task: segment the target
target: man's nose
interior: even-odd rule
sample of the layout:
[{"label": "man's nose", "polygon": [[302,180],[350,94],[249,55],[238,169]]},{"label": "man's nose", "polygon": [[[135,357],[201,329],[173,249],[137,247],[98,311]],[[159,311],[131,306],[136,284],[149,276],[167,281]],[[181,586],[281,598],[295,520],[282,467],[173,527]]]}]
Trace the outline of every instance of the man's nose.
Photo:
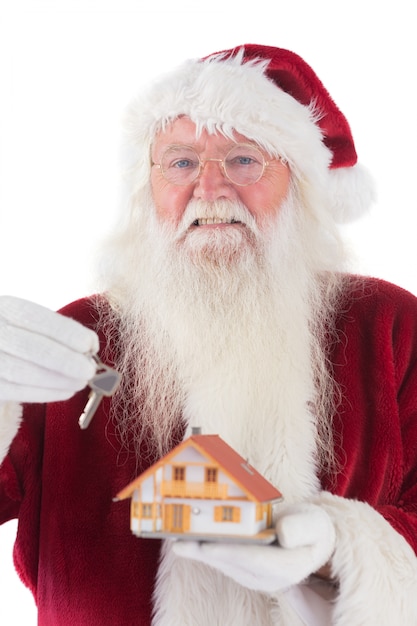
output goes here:
[{"label": "man's nose", "polygon": [[195,185],[193,194],[195,198],[199,198],[205,201],[213,201],[220,198],[230,198],[234,197],[235,191],[233,186],[227,178],[222,167],[222,163],[220,159],[208,159],[203,161],[200,173]]}]

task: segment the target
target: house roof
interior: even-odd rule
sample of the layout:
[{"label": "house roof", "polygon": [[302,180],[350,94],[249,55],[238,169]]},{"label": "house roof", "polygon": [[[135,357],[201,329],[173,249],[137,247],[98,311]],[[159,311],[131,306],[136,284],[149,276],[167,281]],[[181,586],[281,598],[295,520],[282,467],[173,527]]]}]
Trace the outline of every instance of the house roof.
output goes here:
[{"label": "house roof", "polygon": [[194,434],[179,444],[165,456],[150,467],[117,494],[116,499],[121,500],[131,496],[133,492],[145,478],[154,473],[157,469],[166,464],[182,450],[189,446],[193,446],[204,456],[209,458],[227,474],[247,495],[251,499],[260,502],[267,502],[282,499],[282,494],[227,443],[217,435]]}]

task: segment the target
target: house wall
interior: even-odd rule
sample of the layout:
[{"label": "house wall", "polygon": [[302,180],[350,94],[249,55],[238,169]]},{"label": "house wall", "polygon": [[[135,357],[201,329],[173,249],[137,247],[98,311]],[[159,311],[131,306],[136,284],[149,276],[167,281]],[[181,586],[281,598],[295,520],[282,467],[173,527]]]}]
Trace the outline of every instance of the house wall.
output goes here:
[{"label": "house wall", "polygon": [[[218,534],[227,535],[244,534],[250,535],[255,534],[266,527],[266,519],[256,521],[256,504],[252,502],[248,501],[239,502],[235,501],[191,499],[184,500],[177,498],[166,498],[164,503],[177,504],[182,503],[191,506],[190,523],[190,528],[189,532],[199,534]],[[216,506],[229,506],[239,506],[241,510],[240,519],[240,523],[230,522],[216,522],[214,516],[214,510]]]},{"label": "house wall", "polygon": [[139,488],[140,489],[135,490],[135,494],[140,491],[142,500],[144,502],[150,502],[155,499],[156,501],[160,500],[160,493],[159,486],[162,480],[162,468],[158,468],[154,474],[149,476],[143,480]]},{"label": "house wall", "polygon": [[162,475],[162,468],[159,468],[154,474],[149,476],[144,479],[139,487],[132,492],[131,505],[131,529],[133,533],[137,534],[142,531],[149,532],[153,532],[162,530],[162,520],[160,516],[152,519],[138,518],[135,514],[136,507],[140,507],[144,504],[152,504],[154,513],[161,510],[160,508],[162,500],[159,487]]}]

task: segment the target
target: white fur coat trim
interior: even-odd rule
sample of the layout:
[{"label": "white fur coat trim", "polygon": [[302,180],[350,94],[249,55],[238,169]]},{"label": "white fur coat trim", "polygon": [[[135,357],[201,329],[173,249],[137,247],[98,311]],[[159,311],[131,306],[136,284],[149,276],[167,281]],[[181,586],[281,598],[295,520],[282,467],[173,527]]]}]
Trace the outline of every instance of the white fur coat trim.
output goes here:
[{"label": "white fur coat trim", "polygon": [[13,440],[19,429],[22,417],[23,410],[20,404],[13,402],[8,402],[4,403],[0,403],[0,462],[4,459]]},{"label": "white fur coat trim", "polygon": [[[331,561],[333,576],[340,581],[339,591],[333,603],[331,624],[335,626],[392,626],[397,623],[403,626],[417,626],[417,558],[406,540],[376,511],[366,503],[346,499],[323,492],[314,498],[315,503],[323,506],[335,524],[337,537],[336,548]],[[156,613],[153,626],[211,626],[227,624],[231,626],[298,626],[305,623],[299,619],[293,609],[291,595],[281,594],[271,597],[244,589],[206,566],[177,557],[171,552],[169,540],[165,545],[157,582],[155,596]]]},{"label": "white fur coat trim", "polygon": [[415,553],[403,537],[374,509],[366,503],[346,499],[323,491],[314,501],[323,506],[335,524],[337,538],[335,551],[331,563],[333,576],[340,581],[340,591],[334,607],[332,623],[336,626],[392,626],[397,623],[403,626],[415,626],[417,622],[417,559]]}]

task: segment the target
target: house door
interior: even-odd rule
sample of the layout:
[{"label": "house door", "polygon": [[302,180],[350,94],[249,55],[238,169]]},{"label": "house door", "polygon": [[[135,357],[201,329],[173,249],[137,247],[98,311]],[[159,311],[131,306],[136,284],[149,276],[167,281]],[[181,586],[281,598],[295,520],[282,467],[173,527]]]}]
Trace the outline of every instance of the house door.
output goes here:
[{"label": "house door", "polygon": [[190,527],[190,506],[181,504],[166,504],[165,529],[166,531],[176,533],[180,533],[189,531]]}]

